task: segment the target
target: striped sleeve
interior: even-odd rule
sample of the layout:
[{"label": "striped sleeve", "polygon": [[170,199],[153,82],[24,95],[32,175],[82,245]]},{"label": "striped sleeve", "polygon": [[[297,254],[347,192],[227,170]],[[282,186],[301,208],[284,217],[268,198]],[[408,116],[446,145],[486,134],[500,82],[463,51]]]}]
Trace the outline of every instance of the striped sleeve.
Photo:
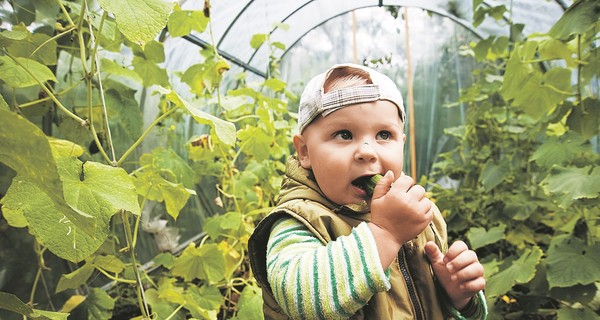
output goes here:
[{"label": "striped sleeve", "polygon": [[390,290],[390,285],[388,275],[381,266],[375,241],[366,223],[362,223],[354,229],[350,235],[341,237],[325,245],[300,222],[291,217],[284,217],[276,222],[272,228],[267,247],[267,275],[274,297],[285,312],[293,319],[316,319],[347,318],[363,307],[375,293]]}]

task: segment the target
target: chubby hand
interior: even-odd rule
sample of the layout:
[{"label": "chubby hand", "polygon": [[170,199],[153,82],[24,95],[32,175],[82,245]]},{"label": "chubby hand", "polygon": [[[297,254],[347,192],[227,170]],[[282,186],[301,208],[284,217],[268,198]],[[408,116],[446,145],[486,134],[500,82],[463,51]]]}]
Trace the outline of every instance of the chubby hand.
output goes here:
[{"label": "chubby hand", "polygon": [[371,223],[386,231],[390,239],[401,245],[414,238],[426,228],[433,216],[431,209],[432,205],[431,201],[425,197],[425,191],[422,186],[416,185],[411,177],[403,174],[395,181],[393,171],[388,171],[379,181],[375,187],[371,203]]},{"label": "chubby hand", "polygon": [[429,259],[436,277],[450,298],[454,307],[458,310],[463,309],[477,292],[485,288],[484,270],[477,257],[476,253],[468,248],[464,242],[460,241],[454,242],[445,255],[443,254],[435,243],[430,241],[426,244],[425,249],[427,255]]}]

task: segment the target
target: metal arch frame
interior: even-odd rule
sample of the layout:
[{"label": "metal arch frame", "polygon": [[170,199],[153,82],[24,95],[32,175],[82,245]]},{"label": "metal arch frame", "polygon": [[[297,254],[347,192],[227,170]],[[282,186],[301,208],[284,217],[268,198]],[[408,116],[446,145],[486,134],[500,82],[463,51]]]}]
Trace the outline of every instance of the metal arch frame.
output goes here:
[{"label": "metal arch frame", "polygon": [[[468,22],[453,15],[443,10],[435,9],[426,6],[420,5],[386,5],[384,6],[397,7],[404,7],[419,8],[446,18],[448,18],[470,31],[476,36],[481,39],[484,37],[483,34],[473,28]],[[285,50],[281,57],[284,57],[289,51],[293,47],[305,36],[310,32],[315,29],[321,26],[330,20],[336,18],[354,10],[374,7],[377,6],[381,6],[382,1],[378,0],[380,4],[367,6],[357,7],[340,13],[330,17],[320,23],[309,29],[304,33],[296,40],[289,46]],[[248,61],[248,65],[251,62],[258,50],[257,48],[254,53]]]},{"label": "metal arch frame", "polygon": [[[267,73],[259,70],[249,64],[262,46],[256,49],[247,62],[245,62],[231,54],[227,52],[220,50],[219,47],[222,43],[232,28],[239,19],[255,1],[250,0],[231,22],[217,43],[216,48],[219,54],[235,64],[264,78],[267,78]],[[459,18],[454,15],[442,10],[415,3],[409,1],[405,4],[391,4],[386,6],[401,7],[412,7],[422,9],[452,20],[470,31],[478,37],[483,39],[483,35],[471,26],[469,22]],[[293,47],[307,34],[311,31],[321,26],[328,21],[334,18],[338,17],[354,10],[378,6],[380,7],[384,6],[383,0],[377,0],[377,4],[353,8],[329,17],[301,34],[291,45],[289,45],[280,57],[284,57],[289,51]],[[192,35],[186,35],[183,38],[203,48],[207,48],[212,47],[212,45],[196,36]],[[283,23],[307,5],[316,0],[309,0],[294,10],[280,22]],[[569,5],[563,0],[553,0],[565,11]],[[269,34],[277,30],[276,26]]]}]

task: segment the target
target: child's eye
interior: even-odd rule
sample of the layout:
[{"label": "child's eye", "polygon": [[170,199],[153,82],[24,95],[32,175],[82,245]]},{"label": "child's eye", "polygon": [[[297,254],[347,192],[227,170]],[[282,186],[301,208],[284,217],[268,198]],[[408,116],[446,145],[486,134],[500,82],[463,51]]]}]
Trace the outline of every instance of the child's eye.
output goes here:
[{"label": "child's eye", "polygon": [[387,140],[391,139],[391,133],[388,131],[382,131],[378,133],[376,138],[382,140]]},{"label": "child's eye", "polygon": [[346,130],[341,130],[334,133],[334,137],[339,138],[343,140],[351,140],[352,138],[352,134],[350,131]]}]

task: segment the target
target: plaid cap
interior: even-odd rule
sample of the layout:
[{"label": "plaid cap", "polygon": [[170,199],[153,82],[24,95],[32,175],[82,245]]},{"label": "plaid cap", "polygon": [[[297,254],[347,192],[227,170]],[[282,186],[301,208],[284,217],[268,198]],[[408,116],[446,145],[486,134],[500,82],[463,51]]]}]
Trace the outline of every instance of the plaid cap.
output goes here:
[{"label": "plaid cap", "polygon": [[[360,103],[373,102],[379,100],[386,100],[392,102],[398,107],[400,117],[403,123],[406,117],[404,109],[402,96],[396,85],[389,77],[370,68],[364,66],[353,64],[338,64],[333,66],[327,71],[316,76],[308,82],[301,96],[298,114],[298,118],[299,132],[302,133],[306,126],[314,120],[318,115],[326,116],[335,111],[344,107]],[[368,73],[372,84],[348,87],[338,89],[325,93],[323,86],[326,80],[334,70],[340,68],[353,68],[362,70]]]}]

